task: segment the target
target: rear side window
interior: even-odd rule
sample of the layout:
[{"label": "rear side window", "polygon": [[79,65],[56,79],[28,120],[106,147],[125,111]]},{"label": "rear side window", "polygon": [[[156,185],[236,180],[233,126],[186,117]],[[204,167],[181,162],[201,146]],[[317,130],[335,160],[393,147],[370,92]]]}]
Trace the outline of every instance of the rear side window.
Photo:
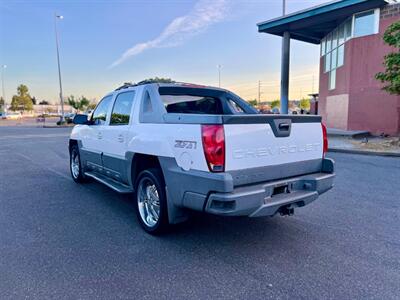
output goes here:
[{"label": "rear side window", "polygon": [[120,93],[117,97],[114,104],[111,116],[110,125],[128,125],[129,123],[131,111],[132,106],[135,94],[135,91],[132,91],[128,92]]},{"label": "rear side window", "polygon": [[228,102],[231,107],[234,111],[236,113],[244,113],[244,111],[242,107],[237,103],[233,100],[232,99],[228,99]]},{"label": "rear side window", "polygon": [[213,97],[202,96],[184,95],[161,95],[162,100],[168,113],[175,113],[198,114],[223,114],[223,111],[220,99]]},{"label": "rear side window", "polygon": [[94,112],[93,111],[92,120],[94,125],[104,125],[106,121],[107,115],[108,110],[112,99],[112,96],[111,95],[102,99],[97,106]]}]

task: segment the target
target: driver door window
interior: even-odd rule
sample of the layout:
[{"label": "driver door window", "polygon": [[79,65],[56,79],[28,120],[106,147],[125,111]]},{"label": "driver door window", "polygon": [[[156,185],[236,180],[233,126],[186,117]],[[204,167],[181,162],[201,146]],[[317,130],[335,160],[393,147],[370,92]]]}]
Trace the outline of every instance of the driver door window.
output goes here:
[{"label": "driver door window", "polygon": [[105,124],[107,117],[108,110],[112,99],[112,96],[108,96],[104,98],[103,98],[94,111],[92,117],[92,121],[93,125],[105,125]]},{"label": "driver door window", "polygon": [[117,97],[115,101],[111,115],[110,125],[128,125],[129,123],[132,105],[133,103],[135,92],[131,91],[129,92],[120,93]]}]

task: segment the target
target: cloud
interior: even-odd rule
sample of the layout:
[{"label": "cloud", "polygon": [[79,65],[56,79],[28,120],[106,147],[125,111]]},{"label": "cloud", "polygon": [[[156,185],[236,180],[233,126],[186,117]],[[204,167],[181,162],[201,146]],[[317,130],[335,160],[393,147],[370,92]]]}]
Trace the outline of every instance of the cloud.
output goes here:
[{"label": "cloud", "polygon": [[111,68],[119,65],[128,59],[141,53],[147,50],[155,48],[172,47],[181,45],[188,39],[205,31],[208,27],[225,19],[227,12],[228,4],[227,0],[200,0],[187,15],[175,18],[162,32],[159,36],[152,40],[134,45],[134,46],[127,50],[115,61],[109,66]]}]

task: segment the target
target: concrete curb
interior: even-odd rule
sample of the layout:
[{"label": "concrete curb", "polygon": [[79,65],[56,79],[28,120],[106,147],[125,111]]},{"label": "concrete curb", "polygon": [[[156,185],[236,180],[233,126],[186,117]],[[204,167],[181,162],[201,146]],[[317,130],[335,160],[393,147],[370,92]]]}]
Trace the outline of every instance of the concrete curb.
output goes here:
[{"label": "concrete curb", "polygon": [[73,126],[65,125],[56,125],[52,126],[54,125],[50,125],[48,126],[41,126],[38,128],[73,128]]},{"label": "concrete curb", "polygon": [[357,154],[364,155],[377,156],[396,157],[400,157],[400,153],[392,152],[373,151],[363,150],[348,149],[334,148],[329,148],[328,151],[329,152],[345,153],[350,154]]}]

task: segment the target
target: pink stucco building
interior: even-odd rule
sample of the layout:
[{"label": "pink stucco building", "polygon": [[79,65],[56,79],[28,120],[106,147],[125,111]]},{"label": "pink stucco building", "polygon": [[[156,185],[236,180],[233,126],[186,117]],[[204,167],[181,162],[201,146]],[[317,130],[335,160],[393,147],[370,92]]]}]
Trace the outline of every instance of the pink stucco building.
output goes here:
[{"label": "pink stucco building", "polygon": [[[376,22],[376,27],[365,28],[365,33],[360,36],[356,36],[357,14],[348,21],[353,23],[353,34],[343,41],[343,51],[340,55],[339,51],[326,53],[326,41],[322,41],[322,48],[325,47],[325,51],[321,53],[320,64],[319,111],[328,127],[350,130],[366,130],[376,134],[384,133],[393,135],[400,133],[400,95],[391,95],[382,89],[382,84],[375,79],[375,74],[385,69],[382,64],[384,55],[394,50],[384,44],[382,37],[387,27],[396,21],[400,21],[400,4],[395,4],[369,11],[371,18],[369,22]],[[333,60],[327,56],[333,54],[343,56],[335,69],[327,67],[328,60]]]}]

